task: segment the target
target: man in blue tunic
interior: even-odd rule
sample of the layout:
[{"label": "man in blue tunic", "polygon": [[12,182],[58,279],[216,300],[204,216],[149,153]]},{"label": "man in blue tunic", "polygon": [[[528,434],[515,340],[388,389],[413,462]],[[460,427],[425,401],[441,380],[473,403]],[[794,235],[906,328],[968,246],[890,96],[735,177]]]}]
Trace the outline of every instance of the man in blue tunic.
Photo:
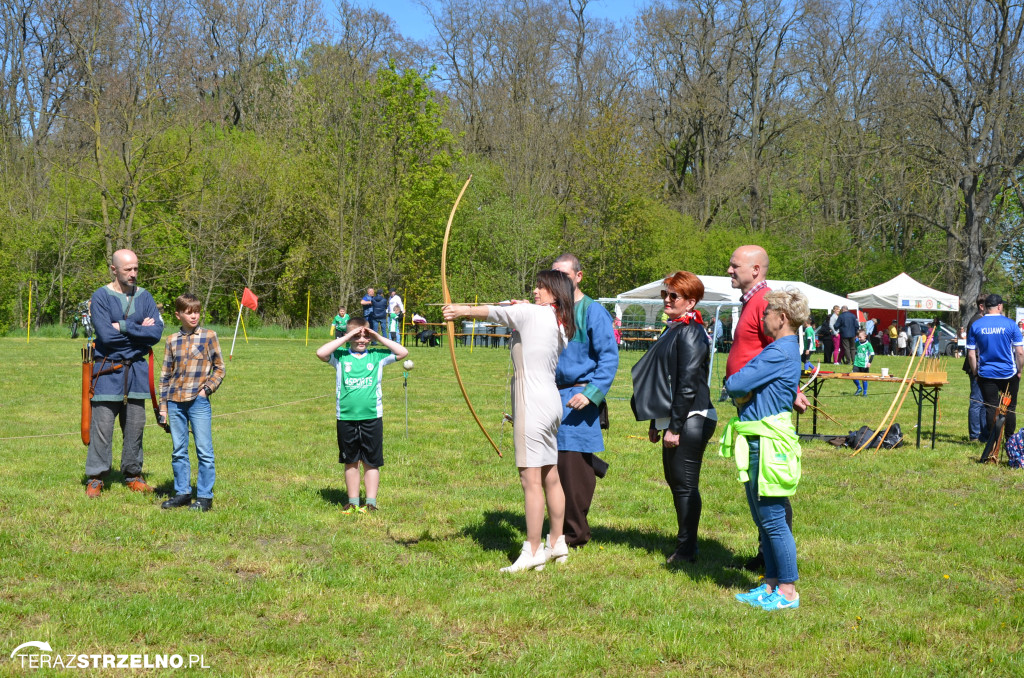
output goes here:
[{"label": "man in blue tunic", "polygon": [[552,264],[552,269],[562,271],[571,279],[574,288],[576,332],[560,355],[556,370],[556,378],[563,406],[563,417],[558,433],[558,472],[565,496],[565,514],[564,531],[566,543],[572,547],[582,546],[590,540],[591,534],[587,518],[596,487],[595,453],[604,451],[599,412],[618,368],[618,348],[614,337],[612,317],[603,306],[581,292],[579,285],[582,278],[581,266],[577,256],[564,254]]},{"label": "man in blue tunic", "polygon": [[85,471],[88,478],[86,492],[89,498],[99,498],[103,487],[102,478],[112,467],[112,441],[114,421],[119,418],[123,434],[121,469],[129,489],[139,492],[152,492],[153,488],[146,484],[142,475],[143,458],[142,441],[145,422],[145,401],[150,395],[147,359],[151,347],[161,339],[163,324],[152,294],[137,286],[138,260],[134,252],[124,249],[114,252],[110,267],[114,280],[96,291],[91,297],[91,313],[96,335],[94,353],[92,407],[89,444]]}]

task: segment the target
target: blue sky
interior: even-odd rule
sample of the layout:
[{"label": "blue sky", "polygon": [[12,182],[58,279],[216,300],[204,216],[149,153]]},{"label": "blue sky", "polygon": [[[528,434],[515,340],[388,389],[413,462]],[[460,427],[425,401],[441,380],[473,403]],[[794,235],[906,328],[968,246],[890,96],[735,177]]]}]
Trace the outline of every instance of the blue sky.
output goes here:
[{"label": "blue sky", "polygon": [[[428,16],[415,0],[354,0],[354,4],[366,7],[373,7],[391,16],[396,22],[401,33],[410,38],[421,40],[432,36]],[[644,0],[592,0],[586,9],[589,15],[618,22],[624,19],[630,19],[637,14],[637,8],[649,4]]]}]

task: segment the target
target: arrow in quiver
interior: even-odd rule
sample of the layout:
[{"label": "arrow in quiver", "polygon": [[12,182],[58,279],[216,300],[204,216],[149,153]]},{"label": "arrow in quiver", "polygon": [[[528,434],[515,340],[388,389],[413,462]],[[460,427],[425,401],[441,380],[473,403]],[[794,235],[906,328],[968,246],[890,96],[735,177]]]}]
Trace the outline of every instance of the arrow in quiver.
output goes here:
[{"label": "arrow in quiver", "polygon": [[81,349],[82,357],[82,391],[81,414],[81,438],[84,445],[88,446],[90,442],[91,410],[91,396],[92,386],[93,356],[94,346],[92,342],[87,342],[85,346]]}]

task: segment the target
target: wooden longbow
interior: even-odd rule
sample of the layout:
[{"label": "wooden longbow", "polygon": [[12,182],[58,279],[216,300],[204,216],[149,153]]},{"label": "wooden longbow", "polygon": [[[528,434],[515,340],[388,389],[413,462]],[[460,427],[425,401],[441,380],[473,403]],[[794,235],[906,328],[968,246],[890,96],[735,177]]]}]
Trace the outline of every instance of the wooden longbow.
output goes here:
[{"label": "wooden longbow", "polygon": [[[455,351],[455,334],[454,321],[446,321],[448,339],[451,359],[454,372],[464,399],[475,421],[499,457],[503,454],[488,433],[472,405],[459,371]],[[442,245],[441,278],[444,305],[452,304],[447,277],[447,251],[451,227],[455,214],[460,202],[472,179],[472,175],[470,175],[459,194],[454,204],[447,222]]]}]

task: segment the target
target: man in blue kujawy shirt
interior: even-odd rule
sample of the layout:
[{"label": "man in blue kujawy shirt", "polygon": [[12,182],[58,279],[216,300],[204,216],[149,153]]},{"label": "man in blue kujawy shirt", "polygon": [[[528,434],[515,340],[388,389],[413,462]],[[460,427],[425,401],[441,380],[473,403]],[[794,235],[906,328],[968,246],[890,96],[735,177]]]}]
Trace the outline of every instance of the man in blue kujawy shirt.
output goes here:
[{"label": "man in blue kujawy shirt", "polygon": [[968,333],[966,347],[971,374],[976,375],[985,405],[989,436],[998,436],[1000,432],[993,428],[1001,393],[1008,390],[1011,400],[1005,418],[1005,430],[1008,435],[1015,432],[1016,417],[1015,412],[1021,371],[1024,366],[1024,338],[1016,324],[1003,315],[1003,300],[998,294],[989,294],[985,301],[986,314],[972,323]]}]

